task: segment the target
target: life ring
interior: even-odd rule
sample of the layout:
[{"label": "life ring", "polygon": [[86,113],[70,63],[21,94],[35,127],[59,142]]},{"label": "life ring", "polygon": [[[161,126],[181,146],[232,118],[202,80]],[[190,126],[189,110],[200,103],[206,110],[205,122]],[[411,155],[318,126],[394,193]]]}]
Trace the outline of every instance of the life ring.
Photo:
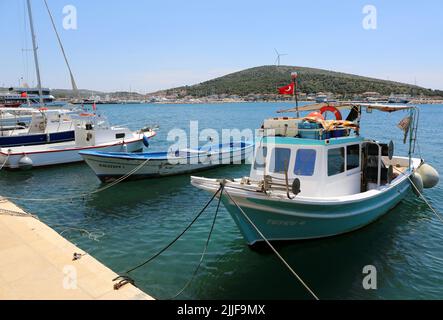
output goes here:
[{"label": "life ring", "polygon": [[335,107],[327,105],[328,106],[323,106],[319,111],[322,115],[326,112],[328,111],[334,113],[336,120],[342,120],[342,116],[339,110]]}]

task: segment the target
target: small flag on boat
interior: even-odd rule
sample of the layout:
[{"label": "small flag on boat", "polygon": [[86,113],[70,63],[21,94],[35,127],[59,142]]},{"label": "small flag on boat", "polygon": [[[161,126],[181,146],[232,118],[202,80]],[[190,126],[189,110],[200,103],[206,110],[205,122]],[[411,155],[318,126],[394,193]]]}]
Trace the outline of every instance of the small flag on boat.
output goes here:
[{"label": "small flag on boat", "polygon": [[286,94],[290,95],[294,94],[294,82],[291,83],[291,84],[278,88],[279,92],[279,94]]},{"label": "small flag on boat", "polygon": [[93,111],[96,111],[96,104],[97,103],[93,102],[92,107]]},{"label": "small flag on boat", "polygon": [[22,92],[21,95],[21,97],[27,97],[27,93],[26,92]]},{"label": "small flag on boat", "polygon": [[406,143],[407,134],[408,134],[411,122],[411,116],[407,116],[401,120],[398,124],[397,127],[404,131],[404,136],[403,143]]}]

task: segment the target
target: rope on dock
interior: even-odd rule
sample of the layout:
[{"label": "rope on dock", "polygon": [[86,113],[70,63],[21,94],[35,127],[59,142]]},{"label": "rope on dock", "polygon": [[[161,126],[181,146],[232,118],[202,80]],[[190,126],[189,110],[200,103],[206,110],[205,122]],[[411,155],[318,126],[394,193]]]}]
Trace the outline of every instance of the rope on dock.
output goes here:
[{"label": "rope on dock", "polygon": [[0,209],[0,215],[5,215],[21,217],[31,217],[36,219],[39,220],[39,218],[35,215],[29,213],[17,211],[5,209]]},{"label": "rope on dock", "polygon": [[86,198],[92,195],[106,190],[112,187],[125,180],[142,168],[151,159],[147,159],[123,176],[108,184],[101,188],[92,191],[87,193],[77,194],[79,195],[61,197],[49,198],[31,198],[15,197],[3,196],[3,198],[11,200],[31,201],[35,201],[44,202],[69,200],[80,199],[84,200]]},{"label": "rope on dock", "polygon": [[214,199],[221,191],[224,188],[221,186],[213,195],[210,199],[189,224],[185,228],[182,232],[178,235],[169,243],[159,251],[146,260],[128,270],[122,274],[112,280],[115,281],[120,280],[120,282],[114,284],[114,289],[117,290],[122,286],[126,284],[126,283],[130,283],[134,285],[134,280],[128,274],[142,267],[150,262],[159,256],[169,248],[185,234],[198,219],[208,207]]},{"label": "rope on dock", "polygon": [[271,249],[277,256],[286,267],[298,280],[305,288],[314,298],[316,300],[320,300],[317,296],[310,288],[286,261],[272,245],[269,241],[252,221],[248,216],[243,210],[231,196],[227,190],[225,190],[226,195],[227,195],[234,204],[240,211],[247,220],[253,227],[256,231],[263,239]]},{"label": "rope on dock", "polygon": [[[39,217],[37,216],[24,211],[19,211],[6,209],[0,208],[0,213],[1,215],[5,215],[21,217],[31,217],[36,219],[39,220]],[[3,202],[7,202],[7,199],[3,198],[5,197],[0,197],[0,203]]]}]

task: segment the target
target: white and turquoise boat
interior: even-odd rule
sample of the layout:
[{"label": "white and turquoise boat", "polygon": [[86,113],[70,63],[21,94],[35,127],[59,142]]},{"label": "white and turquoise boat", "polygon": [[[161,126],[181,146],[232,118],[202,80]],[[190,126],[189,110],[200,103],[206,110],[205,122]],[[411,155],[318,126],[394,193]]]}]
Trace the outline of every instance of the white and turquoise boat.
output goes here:
[{"label": "white and turquoise boat", "polygon": [[[266,239],[271,241],[311,239],[338,235],[358,229],[381,217],[406,197],[413,182],[415,191],[422,191],[423,187],[434,187],[438,182],[438,173],[421,159],[412,157],[417,127],[417,108],[410,106],[401,106],[346,103],[348,104],[318,104],[302,107],[299,111],[313,111],[307,117],[295,118],[284,117],[265,120],[262,130],[262,137],[256,143],[254,160],[251,166],[250,176],[237,179],[210,179],[202,177],[191,177],[191,183],[199,188],[215,194],[223,184],[222,200],[249,245]],[[409,155],[405,157],[393,156],[393,145],[363,138],[359,134],[361,113],[363,109],[390,112],[403,110],[409,114],[400,122],[409,138]],[[325,120],[322,114],[327,111],[335,112],[336,120]],[[350,110],[346,120],[341,120],[341,111]]]}]

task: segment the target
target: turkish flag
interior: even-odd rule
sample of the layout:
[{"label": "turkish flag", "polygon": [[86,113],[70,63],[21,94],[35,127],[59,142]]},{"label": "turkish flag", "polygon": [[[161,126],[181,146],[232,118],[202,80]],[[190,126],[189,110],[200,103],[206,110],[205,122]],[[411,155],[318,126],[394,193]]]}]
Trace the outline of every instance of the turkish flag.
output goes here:
[{"label": "turkish flag", "polygon": [[26,92],[22,92],[21,95],[21,97],[27,97],[27,93]]},{"label": "turkish flag", "polygon": [[285,94],[290,95],[294,94],[294,84],[292,81],[292,83],[286,86],[285,86],[278,88],[279,92],[279,94]]}]

